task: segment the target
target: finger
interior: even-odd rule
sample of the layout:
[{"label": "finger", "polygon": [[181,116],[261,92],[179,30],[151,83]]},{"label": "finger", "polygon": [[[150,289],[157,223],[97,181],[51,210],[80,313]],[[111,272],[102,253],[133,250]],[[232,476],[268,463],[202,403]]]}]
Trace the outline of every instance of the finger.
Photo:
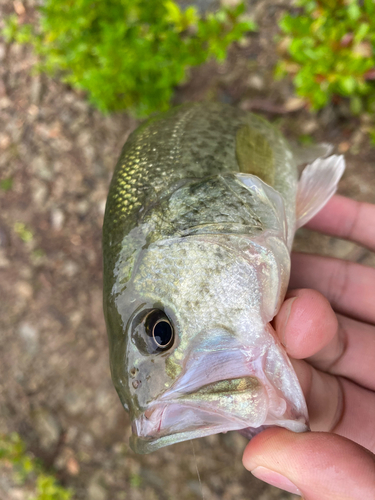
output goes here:
[{"label": "finger", "polygon": [[344,316],[338,315],[338,325],[337,333],[319,352],[308,358],[309,363],[321,370],[335,375],[339,375],[347,378],[358,384],[371,390],[375,391],[375,377],[373,368],[375,357],[375,330],[374,326],[359,322],[351,319]]},{"label": "finger", "polygon": [[360,500],[374,498],[375,484],[375,457],[365,449],[345,438],[332,434],[315,432],[299,434],[280,428],[271,428],[259,434],[251,440],[244,452],[243,465],[257,477],[289,491],[302,494],[305,500]]},{"label": "finger", "polygon": [[337,195],[332,197],[322,210],[308,223],[306,227],[334,236],[350,240],[363,245],[375,251],[375,205],[357,201]]},{"label": "finger", "polygon": [[333,431],[338,434],[352,440],[375,453],[375,428],[374,424],[375,406],[375,393],[363,388],[344,378],[339,377],[343,392],[344,407],[341,418]]},{"label": "finger", "polygon": [[290,288],[312,288],[322,293],[329,301],[336,312],[370,323],[375,323],[375,309],[374,305],[375,289],[375,269],[351,262],[322,256],[299,253],[293,253],[292,258]]},{"label": "finger", "polygon": [[320,370],[336,375],[343,376],[371,390],[375,390],[375,378],[372,368],[375,358],[375,327],[340,315],[336,316],[326,298],[316,291],[308,289],[289,290],[287,297],[274,321],[275,330],[288,355],[296,359],[307,358],[309,363]]},{"label": "finger", "polygon": [[291,359],[305,396],[310,418],[310,426],[313,431],[335,432],[350,439],[375,452],[375,428],[373,424],[375,412],[375,393],[352,382],[342,377],[338,377],[319,371],[305,361]]},{"label": "finger", "polygon": [[296,359],[303,359],[314,355],[320,352],[325,346],[330,345],[332,341],[337,335],[338,327],[338,323],[336,315],[333,311],[327,299],[317,291],[310,289],[298,289],[288,291],[287,299],[282,305],[274,321],[275,330],[288,355]]}]

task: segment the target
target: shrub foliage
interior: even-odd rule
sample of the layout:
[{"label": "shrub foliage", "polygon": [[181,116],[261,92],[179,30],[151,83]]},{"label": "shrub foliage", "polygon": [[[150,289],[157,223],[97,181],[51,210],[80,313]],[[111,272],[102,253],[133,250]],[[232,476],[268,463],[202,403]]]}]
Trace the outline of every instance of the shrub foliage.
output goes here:
[{"label": "shrub foliage", "polygon": [[245,32],[255,29],[254,22],[241,20],[244,12],[244,3],[232,8],[224,8],[202,17],[193,6],[182,11],[173,0],[108,0],[104,2],[92,0],[46,0],[40,10],[39,21],[36,26],[28,25],[18,26],[16,15],[8,19],[4,33],[8,41],[14,40],[20,43],[31,43],[40,58],[39,70],[58,76],[73,87],[87,91],[90,101],[102,111],[113,111],[127,109],[139,116],[144,116],[154,111],[167,109],[175,86],[185,80],[187,68],[201,64],[209,58],[225,59],[228,45],[241,39]]},{"label": "shrub foliage", "polygon": [[280,49],[287,47],[287,52],[277,65],[276,76],[292,75],[297,93],[307,99],[313,109],[320,109],[339,96],[349,98],[351,111],[356,114],[366,111],[375,112],[375,0],[298,0],[299,12],[283,16],[279,22],[283,35],[280,41]]}]

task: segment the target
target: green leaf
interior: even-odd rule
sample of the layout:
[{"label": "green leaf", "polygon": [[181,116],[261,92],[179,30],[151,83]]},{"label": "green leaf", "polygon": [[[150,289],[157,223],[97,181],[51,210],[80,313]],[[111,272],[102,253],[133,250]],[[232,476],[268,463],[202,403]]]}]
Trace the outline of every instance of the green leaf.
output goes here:
[{"label": "green leaf", "polygon": [[25,243],[29,242],[33,240],[33,235],[32,231],[27,228],[24,223],[20,222],[16,222],[14,225],[14,230],[16,234],[18,234],[22,241],[26,242]]},{"label": "green leaf", "polygon": [[356,43],[358,43],[362,41],[370,31],[370,24],[366,22],[363,22],[358,26],[358,30],[356,31],[354,39]]},{"label": "green leaf", "polygon": [[347,11],[349,19],[353,21],[357,21],[361,16],[361,10],[357,3],[353,2],[352,3],[351,2],[347,8]]},{"label": "green leaf", "polygon": [[9,43],[15,41],[16,35],[19,28],[18,27],[18,18],[16,14],[12,14],[14,15],[11,15],[5,19],[5,25],[3,29],[2,28],[1,33],[4,37],[6,42]]},{"label": "green leaf", "polygon": [[348,95],[352,94],[356,87],[356,79],[352,76],[344,76],[339,80],[339,84],[344,93]]}]

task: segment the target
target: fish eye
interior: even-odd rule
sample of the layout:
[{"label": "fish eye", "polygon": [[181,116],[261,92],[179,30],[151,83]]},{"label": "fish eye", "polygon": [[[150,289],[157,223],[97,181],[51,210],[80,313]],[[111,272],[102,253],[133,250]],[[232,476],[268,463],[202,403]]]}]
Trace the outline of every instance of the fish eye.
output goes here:
[{"label": "fish eye", "polygon": [[173,327],[170,321],[164,312],[160,310],[153,310],[146,316],[145,323],[145,329],[148,336],[152,338],[155,344],[158,351],[162,350],[163,351],[168,350],[172,346],[174,339],[174,332]]},{"label": "fish eye", "polygon": [[168,350],[174,345],[175,335],[173,324],[163,310],[159,309],[146,309],[135,315],[131,323],[131,337],[133,342],[138,348],[140,352],[146,355],[162,353]]}]

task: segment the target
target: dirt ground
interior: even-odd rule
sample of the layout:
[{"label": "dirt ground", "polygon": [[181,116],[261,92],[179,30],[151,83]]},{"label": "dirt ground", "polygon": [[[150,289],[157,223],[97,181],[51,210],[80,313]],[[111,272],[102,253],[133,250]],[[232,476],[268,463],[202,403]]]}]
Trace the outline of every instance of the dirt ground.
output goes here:
[{"label": "dirt ground", "polygon": [[[138,122],[124,113],[104,116],[90,107],[84,97],[53,79],[32,74],[35,60],[28,47],[7,45],[0,38],[0,180],[7,180],[9,189],[0,192],[0,433],[19,432],[30,450],[55,472],[62,484],[73,488],[77,500],[190,500],[203,498],[207,500],[290,500],[297,497],[262,483],[243,468],[240,458],[247,441],[236,433],[217,435],[168,447],[146,456],[135,455],[128,446],[129,420],[118,399],[110,378],[107,341],[102,309],[102,275],[101,230],[107,191],[114,165],[126,138]],[[215,99],[257,112],[278,124],[291,141],[297,141],[301,135],[310,135],[314,141],[331,141],[339,152],[345,153],[348,167],[340,186],[340,192],[357,200],[375,202],[375,154],[364,131],[365,122],[347,117],[345,106],[327,109],[316,116],[301,108],[289,83],[272,81],[272,68],[276,59],[273,38],[276,33],[276,21],[289,2],[261,0],[249,2],[249,10],[260,26],[259,32],[249,36],[247,42],[232,49],[228,62],[220,66],[210,63],[191,72],[191,81],[177,90],[176,103],[205,99]],[[301,230],[296,239],[297,249],[342,257],[375,266],[375,256],[353,244]],[[27,500],[27,492],[0,473],[0,498],[6,500]],[[13,11],[13,2],[0,0],[0,18]],[[24,1],[26,11],[34,9],[34,1]]]}]

